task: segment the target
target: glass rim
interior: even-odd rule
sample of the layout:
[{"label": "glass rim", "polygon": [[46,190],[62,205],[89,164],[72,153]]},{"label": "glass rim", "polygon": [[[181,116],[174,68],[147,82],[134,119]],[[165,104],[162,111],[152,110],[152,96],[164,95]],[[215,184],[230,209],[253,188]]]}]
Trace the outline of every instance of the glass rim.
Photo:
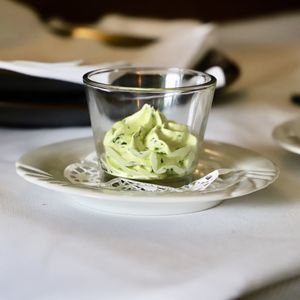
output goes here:
[{"label": "glass rim", "polygon": [[[88,86],[94,88],[98,89],[115,91],[124,92],[132,92],[155,93],[182,92],[191,92],[199,90],[207,89],[216,85],[216,78],[213,76],[207,73],[187,68],[183,68],[173,67],[172,68],[166,67],[142,67],[122,66],[115,68],[111,67],[96,69],[88,72],[83,75],[83,83]],[[159,88],[131,87],[121,86],[110,84],[102,83],[92,80],[90,77],[96,74],[124,71],[129,70],[137,72],[140,71],[169,71],[173,71],[192,74],[200,76],[204,75],[208,77],[208,81],[200,84],[183,86],[166,88]]]}]

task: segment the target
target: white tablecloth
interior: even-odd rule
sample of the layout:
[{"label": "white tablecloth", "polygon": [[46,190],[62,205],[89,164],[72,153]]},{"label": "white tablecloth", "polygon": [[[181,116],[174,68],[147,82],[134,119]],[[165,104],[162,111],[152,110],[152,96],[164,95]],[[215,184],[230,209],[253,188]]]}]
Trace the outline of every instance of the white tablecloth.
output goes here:
[{"label": "white tablecloth", "polygon": [[[14,163],[20,155],[39,146],[67,139],[92,135],[89,128],[27,130],[3,128],[0,131],[0,299],[70,299],[75,300],[92,299],[144,299],[231,299],[268,285],[300,274],[300,157],[280,149],[271,138],[272,129],[282,122],[300,115],[300,107],[291,104],[290,95],[294,92],[299,92],[300,74],[299,40],[291,38],[283,43],[266,39],[265,43],[253,45],[229,43],[228,34],[235,25],[220,28],[220,47],[239,62],[242,68],[243,76],[238,84],[214,105],[210,116],[206,138],[232,143],[255,150],[275,161],[281,170],[281,175],[277,182],[266,189],[247,196],[224,201],[221,205],[209,210],[194,214],[163,217],[138,217],[110,215],[84,209],[74,204],[74,196],[44,189],[26,182],[16,175]],[[254,26],[246,29],[256,31],[257,21]]]}]

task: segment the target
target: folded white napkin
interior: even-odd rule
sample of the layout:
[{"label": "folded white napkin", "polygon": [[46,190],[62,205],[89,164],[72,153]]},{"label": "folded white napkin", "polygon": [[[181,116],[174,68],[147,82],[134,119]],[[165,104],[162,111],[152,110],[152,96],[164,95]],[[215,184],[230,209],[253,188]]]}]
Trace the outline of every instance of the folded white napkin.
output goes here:
[{"label": "folded white napkin", "polygon": [[[82,76],[85,72],[110,65],[130,64],[148,66],[183,67],[191,68],[197,63],[214,43],[213,24],[205,24],[192,20],[185,20],[165,21],[152,19],[134,18],[117,15],[108,15],[99,20],[93,27],[113,33],[156,38],[156,42],[144,47],[134,48],[116,48],[94,40],[69,39],[54,35],[47,30],[46,25],[42,23],[34,13],[23,6],[4,0],[0,0],[1,11],[0,16],[0,58],[0,68],[35,76],[63,80],[82,84]],[[215,67],[207,71],[218,78],[218,87],[225,84],[224,74],[221,68]],[[9,36],[6,32],[10,27]]]},{"label": "folded white napkin", "polygon": [[46,63],[27,61],[0,61],[0,69],[4,69],[37,77],[54,79],[76,83],[83,83],[82,78],[84,74],[94,69],[117,66],[125,66],[125,63],[119,62],[109,63],[105,64],[91,65],[81,65],[81,61],[77,61],[56,63]]}]

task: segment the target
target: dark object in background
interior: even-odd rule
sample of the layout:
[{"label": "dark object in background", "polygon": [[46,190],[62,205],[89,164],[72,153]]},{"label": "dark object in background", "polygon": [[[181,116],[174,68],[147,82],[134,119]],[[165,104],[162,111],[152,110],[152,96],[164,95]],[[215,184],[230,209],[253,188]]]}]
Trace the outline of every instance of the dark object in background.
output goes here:
[{"label": "dark object in background", "polygon": [[300,105],[300,94],[293,94],[291,97],[291,101],[295,104]]},{"label": "dark object in background", "polygon": [[235,81],[236,81],[240,74],[240,70],[237,64],[220,52],[216,50],[211,50],[207,52],[207,53],[199,63],[195,65],[194,69],[197,70],[203,71],[209,69],[209,68],[214,66],[218,66],[224,71],[225,77],[225,87],[220,89],[217,89],[216,92],[218,93],[222,91],[230,85]]},{"label": "dark object in background", "polygon": [[55,80],[40,78],[7,71],[0,71],[0,125],[16,127],[47,127],[70,126],[76,126],[89,125],[89,118],[85,101],[85,93],[82,85]]},{"label": "dark object in background", "polygon": [[[85,98],[84,86],[79,84],[70,83],[57,80],[46,79],[29,76],[7,71],[0,71],[0,126],[21,127],[25,128],[32,127],[51,127],[74,126],[86,126],[90,124],[86,101]],[[220,93],[224,90],[238,78],[240,72],[236,64],[221,53],[215,50],[211,50],[206,55],[193,69],[202,71],[214,66],[218,66],[222,68],[224,72],[226,80],[226,86],[216,92]]]},{"label": "dark object in background", "polygon": [[181,0],[163,1],[159,0],[143,1],[137,0],[115,1],[107,1],[91,0],[87,1],[55,0],[17,0],[17,2],[28,4],[36,10],[44,20],[48,19],[55,16],[70,22],[77,23],[90,23],[98,20],[100,16],[109,13],[119,13],[127,15],[160,18],[193,18],[204,21],[220,21],[238,19],[287,11],[293,11],[300,8],[300,0],[267,0],[263,1],[259,0],[237,1],[217,1]]}]

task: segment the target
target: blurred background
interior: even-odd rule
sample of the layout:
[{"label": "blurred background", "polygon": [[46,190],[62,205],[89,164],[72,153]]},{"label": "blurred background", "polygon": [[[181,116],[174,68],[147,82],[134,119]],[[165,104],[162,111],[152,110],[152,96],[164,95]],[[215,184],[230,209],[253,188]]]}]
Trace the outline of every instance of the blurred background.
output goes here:
[{"label": "blurred background", "polygon": [[300,0],[278,0],[226,1],[173,0],[171,1],[156,0],[146,1],[135,0],[117,1],[101,1],[97,0],[81,1],[39,0],[19,0],[18,2],[26,3],[33,7],[46,19],[54,16],[62,18],[72,22],[78,22],[83,23],[95,21],[102,15],[109,13],[116,13],[127,14],[135,16],[142,16],[168,18],[195,18],[204,21],[226,21],[236,19],[247,18],[294,10],[300,8]]},{"label": "blurred background", "polygon": [[[83,126],[90,124],[80,73],[79,82],[68,82],[58,70],[46,79],[35,75],[47,72],[53,66],[45,65],[32,74],[32,69],[24,75],[14,71],[23,69],[23,65],[8,69],[7,62],[18,60],[25,61],[29,68],[28,61],[51,63],[77,61],[95,68],[97,64],[107,63],[126,62],[141,65],[172,66],[187,67],[202,71],[217,67],[220,77],[224,77],[223,85],[218,87],[214,101],[214,105],[225,103],[234,98],[242,100],[247,86],[261,82],[270,75],[284,68],[295,65],[295,58],[298,54],[300,25],[300,0],[246,1],[218,1],[180,0],[164,1],[160,0],[142,1],[135,0],[119,1],[107,1],[91,0],[87,1],[35,0],[0,0],[0,126],[34,127]],[[145,45],[127,47],[123,42],[118,45],[111,43],[136,36],[140,41],[146,39]],[[74,35],[81,27],[91,30],[85,37]],[[257,69],[261,76],[254,75]],[[66,76],[72,75],[73,71],[69,71]]]}]

